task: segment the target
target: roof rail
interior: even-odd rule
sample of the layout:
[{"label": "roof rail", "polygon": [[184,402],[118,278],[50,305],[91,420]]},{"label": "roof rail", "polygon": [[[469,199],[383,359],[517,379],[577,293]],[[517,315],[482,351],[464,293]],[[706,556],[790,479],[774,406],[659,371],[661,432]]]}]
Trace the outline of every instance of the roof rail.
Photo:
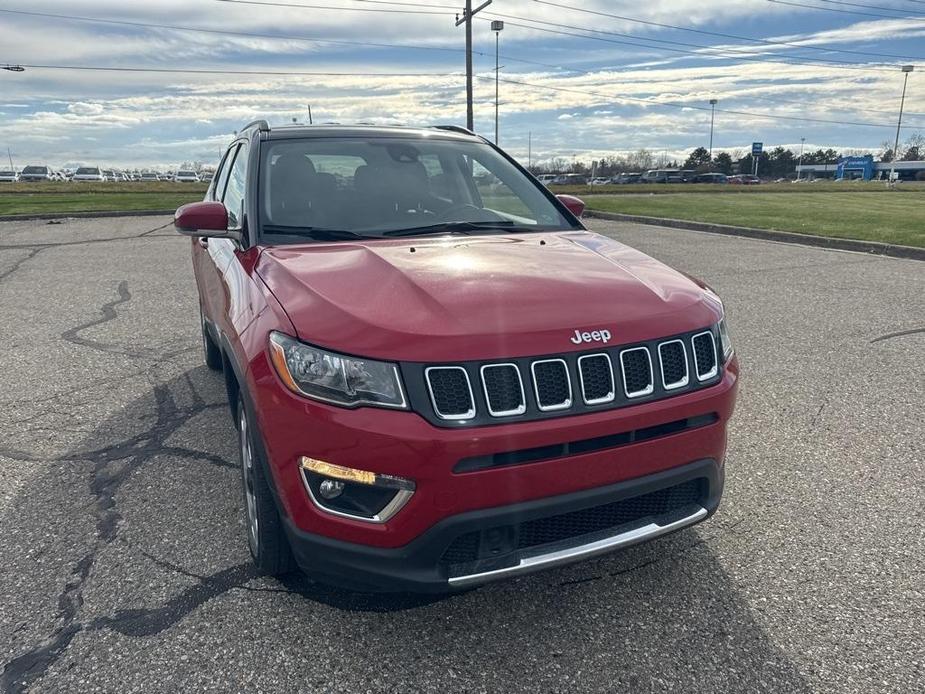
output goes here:
[{"label": "roof rail", "polygon": [[433,128],[466,134],[475,136],[474,132],[462,126],[454,125],[437,125]]},{"label": "roof rail", "polygon": [[262,119],[258,119],[260,120],[255,120],[247,124],[240,129],[240,132],[242,132],[253,127],[257,127],[261,131],[269,131],[270,129],[269,125],[267,121]]}]

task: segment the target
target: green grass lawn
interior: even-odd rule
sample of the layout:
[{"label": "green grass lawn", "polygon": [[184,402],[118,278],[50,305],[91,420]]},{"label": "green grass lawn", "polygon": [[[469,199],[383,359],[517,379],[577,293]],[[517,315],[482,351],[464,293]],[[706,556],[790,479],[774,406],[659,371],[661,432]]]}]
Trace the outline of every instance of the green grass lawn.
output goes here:
[{"label": "green grass lawn", "polygon": [[720,195],[705,193],[680,193],[672,195],[594,195],[586,198],[589,209],[627,214],[696,221],[881,242],[910,246],[925,247],[925,192],[910,192],[897,192],[871,195],[848,192],[775,194],[762,191],[744,195]]},{"label": "green grass lawn", "polygon": [[76,212],[97,212],[163,210],[174,209],[186,203],[203,200],[204,190],[197,191],[191,187],[182,192],[93,192],[89,191],[62,193],[49,192],[33,193],[0,194],[0,215],[57,214],[65,215]]},{"label": "green grass lawn", "polygon": [[684,193],[728,194],[735,195],[760,193],[775,194],[796,194],[841,192],[846,193],[894,193],[925,192],[925,182],[913,181],[905,181],[898,185],[894,191],[889,190],[884,182],[845,181],[841,182],[818,180],[812,183],[804,182],[765,183],[758,185],[686,184],[643,184],[588,186],[550,186],[551,192],[569,194],[581,196],[635,194],[643,193],[653,195]]}]

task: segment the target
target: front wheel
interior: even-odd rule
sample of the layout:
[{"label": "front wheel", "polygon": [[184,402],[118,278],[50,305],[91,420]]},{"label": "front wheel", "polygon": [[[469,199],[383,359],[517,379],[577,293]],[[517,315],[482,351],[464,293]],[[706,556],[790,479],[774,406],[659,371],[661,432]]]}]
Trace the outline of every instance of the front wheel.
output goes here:
[{"label": "front wheel", "polygon": [[243,398],[238,400],[238,427],[241,469],[245,504],[245,516],[248,544],[255,564],[261,572],[275,576],[280,576],[292,571],[295,567],[290,546],[281,522],[280,516],[265,476],[264,461],[259,458],[259,449],[254,444],[255,431],[245,409]]}]

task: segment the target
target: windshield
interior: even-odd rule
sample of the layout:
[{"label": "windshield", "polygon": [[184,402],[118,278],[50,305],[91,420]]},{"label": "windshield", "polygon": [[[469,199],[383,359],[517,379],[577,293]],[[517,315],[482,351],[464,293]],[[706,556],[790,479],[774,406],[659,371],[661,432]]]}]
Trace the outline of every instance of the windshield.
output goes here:
[{"label": "windshield", "polygon": [[99,175],[99,169],[94,167],[82,167],[78,168],[75,175]]},{"label": "windshield", "polygon": [[189,177],[195,177],[196,175],[194,172],[190,171],[179,171],[176,176]]},{"label": "windshield", "polygon": [[374,237],[431,233],[473,233],[554,230],[575,228],[531,180],[488,144],[433,138],[349,138],[290,139],[266,142],[261,148],[261,203],[262,235],[274,235],[274,242],[299,242],[300,229],[308,236],[311,231],[343,232],[335,240],[357,235]]},{"label": "windshield", "polygon": [[47,167],[41,166],[28,166],[24,168],[22,173],[31,174],[36,173],[43,174],[47,173]]}]

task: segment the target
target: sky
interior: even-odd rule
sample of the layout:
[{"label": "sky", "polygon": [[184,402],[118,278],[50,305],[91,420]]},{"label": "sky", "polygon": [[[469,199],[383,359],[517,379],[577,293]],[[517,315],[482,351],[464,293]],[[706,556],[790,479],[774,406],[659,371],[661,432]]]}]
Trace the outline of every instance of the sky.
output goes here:
[{"label": "sky", "polygon": [[[141,3],[122,0],[1,0],[0,5],[0,65],[24,66],[22,73],[0,69],[0,155],[9,149],[16,167],[42,163],[55,166],[171,167],[183,161],[214,163],[236,129],[258,117],[275,124],[307,121],[310,107],[314,122],[424,125],[465,123],[465,30],[453,26],[463,0],[149,0]],[[916,67],[909,76],[901,141],[925,128],[925,0],[494,0],[473,21],[476,132],[494,138],[495,38],[490,22],[501,18],[499,83],[500,145],[522,161],[585,160],[642,149],[679,159],[696,146],[709,146],[711,99],[716,99],[713,151],[745,152],[754,140],[799,150],[802,137],[808,149],[876,150],[895,137],[905,63]],[[230,71],[244,74],[184,73],[169,70]]]}]

